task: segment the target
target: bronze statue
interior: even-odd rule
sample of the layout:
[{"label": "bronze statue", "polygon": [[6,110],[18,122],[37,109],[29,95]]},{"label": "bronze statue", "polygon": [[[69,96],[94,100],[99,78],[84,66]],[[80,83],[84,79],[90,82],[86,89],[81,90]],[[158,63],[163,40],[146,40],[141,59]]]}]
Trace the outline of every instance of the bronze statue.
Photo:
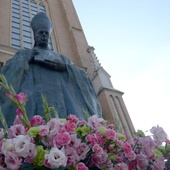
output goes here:
[{"label": "bronze statue", "polygon": [[[101,108],[95,93],[91,82],[86,73],[77,67],[65,56],[61,54],[51,51],[48,47],[48,42],[52,29],[52,25],[49,19],[45,13],[40,12],[32,19],[31,23],[31,27],[34,33],[34,37],[35,43],[33,49],[22,49],[17,52],[1,69],[1,73],[5,76],[7,80],[14,88],[17,93],[23,92],[28,96],[28,100],[26,105],[26,109],[29,119],[35,115],[42,115],[43,109],[41,94],[43,94],[46,96],[49,106],[54,106],[59,113],[59,117],[63,118],[68,116],[70,114],[74,114],[81,119],[85,119],[85,115],[83,114],[83,110],[85,110],[91,115],[96,114],[101,117]],[[3,90],[0,90],[0,103],[2,110],[7,120],[8,125],[13,123],[17,108],[8,100]]]}]

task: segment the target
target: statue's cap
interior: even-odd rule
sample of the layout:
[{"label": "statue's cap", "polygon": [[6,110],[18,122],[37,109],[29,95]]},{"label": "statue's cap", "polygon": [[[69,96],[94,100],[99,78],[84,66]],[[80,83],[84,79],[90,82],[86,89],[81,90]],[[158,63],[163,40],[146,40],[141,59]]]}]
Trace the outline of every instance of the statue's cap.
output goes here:
[{"label": "statue's cap", "polygon": [[44,28],[42,29],[46,29],[50,32],[48,33],[51,33],[52,29],[53,28],[51,23],[47,15],[45,14],[47,13],[41,12],[40,12],[34,16],[30,24],[31,27],[34,33],[38,30]]}]

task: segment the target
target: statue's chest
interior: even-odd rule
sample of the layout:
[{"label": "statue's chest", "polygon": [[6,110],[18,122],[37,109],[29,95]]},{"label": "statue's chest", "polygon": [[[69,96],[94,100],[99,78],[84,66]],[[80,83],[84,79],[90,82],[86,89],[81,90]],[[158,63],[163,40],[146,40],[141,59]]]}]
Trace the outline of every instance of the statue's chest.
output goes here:
[{"label": "statue's chest", "polygon": [[35,60],[40,61],[46,61],[44,60],[50,61],[54,61],[58,60],[62,61],[59,55],[55,55],[53,52],[46,50],[39,50],[39,54],[34,57]]}]

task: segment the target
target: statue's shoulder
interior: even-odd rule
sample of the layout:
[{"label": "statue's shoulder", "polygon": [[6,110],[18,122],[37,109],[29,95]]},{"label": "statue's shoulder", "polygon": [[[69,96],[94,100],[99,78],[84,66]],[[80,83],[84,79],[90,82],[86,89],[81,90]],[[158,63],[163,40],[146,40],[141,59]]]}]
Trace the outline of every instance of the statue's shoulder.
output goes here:
[{"label": "statue's shoulder", "polygon": [[20,49],[14,54],[17,55],[26,55],[31,53],[32,51],[32,49]]},{"label": "statue's shoulder", "polygon": [[19,49],[14,55],[12,59],[16,60],[18,59],[21,60],[19,59],[24,59],[28,57],[32,54],[32,49]]},{"label": "statue's shoulder", "polygon": [[64,63],[69,64],[73,64],[70,59],[66,56],[60,53],[56,52],[53,51],[54,57],[55,55],[58,59],[58,56]]}]

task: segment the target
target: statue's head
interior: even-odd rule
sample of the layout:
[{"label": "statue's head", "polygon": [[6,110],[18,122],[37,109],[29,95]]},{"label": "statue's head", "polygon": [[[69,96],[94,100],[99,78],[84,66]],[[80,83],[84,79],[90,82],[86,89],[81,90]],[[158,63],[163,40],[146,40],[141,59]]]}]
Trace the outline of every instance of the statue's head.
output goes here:
[{"label": "statue's head", "polygon": [[34,34],[35,45],[33,46],[47,47],[48,45],[49,38],[52,30],[52,25],[48,17],[45,12],[41,12],[37,14],[36,14],[33,19],[32,18],[31,24],[30,24]]}]

